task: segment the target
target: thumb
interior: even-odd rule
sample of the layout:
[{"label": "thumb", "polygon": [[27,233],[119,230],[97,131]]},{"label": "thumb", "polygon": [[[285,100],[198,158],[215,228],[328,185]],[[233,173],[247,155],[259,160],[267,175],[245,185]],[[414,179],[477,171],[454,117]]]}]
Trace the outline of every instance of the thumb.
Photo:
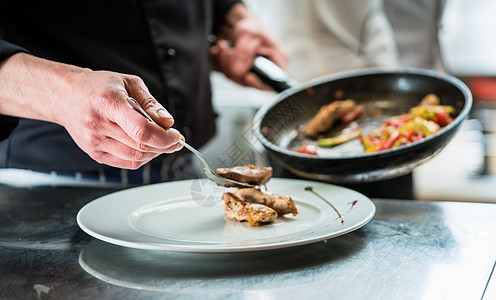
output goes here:
[{"label": "thumb", "polygon": [[159,103],[155,100],[147,99],[146,105],[140,104],[140,102],[131,97],[127,97],[128,102],[139,112],[143,114],[146,118],[150,118],[156,123],[160,126],[165,129],[172,127],[174,123],[174,119],[170,113]]},{"label": "thumb", "polygon": [[157,102],[156,106],[150,108],[149,107],[147,111],[154,121],[164,128],[169,128],[173,126],[174,122],[175,122],[173,117],[161,104]]},{"label": "thumb", "polygon": [[172,115],[149,93],[148,89],[141,79],[136,81],[127,82],[126,87],[129,97],[134,98],[138,104],[157,124],[166,129],[172,127],[174,123],[174,119]]}]

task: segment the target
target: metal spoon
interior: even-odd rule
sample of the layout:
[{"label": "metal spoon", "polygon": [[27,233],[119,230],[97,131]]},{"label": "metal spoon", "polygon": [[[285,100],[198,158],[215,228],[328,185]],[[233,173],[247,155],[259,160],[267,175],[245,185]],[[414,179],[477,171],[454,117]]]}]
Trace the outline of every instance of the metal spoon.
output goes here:
[{"label": "metal spoon", "polygon": [[[202,163],[204,167],[204,172],[207,178],[221,186],[232,187],[253,187],[253,185],[236,181],[229,179],[223,177],[216,174],[209,165],[208,163],[201,153],[193,147],[182,140],[178,140],[181,144],[195,155]],[[126,99],[131,105],[134,109],[140,113],[149,121],[156,124],[156,123],[145,111],[138,103],[134,98],[128,97]]]}]

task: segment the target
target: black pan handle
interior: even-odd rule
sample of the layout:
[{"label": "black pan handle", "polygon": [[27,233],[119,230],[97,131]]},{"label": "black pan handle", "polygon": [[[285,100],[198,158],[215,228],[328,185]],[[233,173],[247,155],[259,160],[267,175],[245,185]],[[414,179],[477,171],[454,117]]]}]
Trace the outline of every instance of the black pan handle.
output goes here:
[{"label": "black pan handle", "polygon": [[297,86],[297,81],[292,78],[289,74],[274,63],[266,58],[260,56],[255,58],[253,66],[251,71],[257,75],[263,82],[278,92],[281,92],[289,88]]}]

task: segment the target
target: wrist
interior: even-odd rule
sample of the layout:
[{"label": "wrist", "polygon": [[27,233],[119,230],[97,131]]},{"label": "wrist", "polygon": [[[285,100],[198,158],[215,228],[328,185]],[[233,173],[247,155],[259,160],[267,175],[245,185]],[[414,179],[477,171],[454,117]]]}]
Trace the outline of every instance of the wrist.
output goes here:
[{"label": "wrist", "polygon": [[69,65],[51,61],[33,56],[25,53],[17,53],[6,59],[0,63],[0,114],[41,120],[59,123],[57,109],[51,109],[57,106],[57,99],[63,99],[65,95],[71,94],[70,82],[73,81],[73,74],[84,72],[84,69]]}]

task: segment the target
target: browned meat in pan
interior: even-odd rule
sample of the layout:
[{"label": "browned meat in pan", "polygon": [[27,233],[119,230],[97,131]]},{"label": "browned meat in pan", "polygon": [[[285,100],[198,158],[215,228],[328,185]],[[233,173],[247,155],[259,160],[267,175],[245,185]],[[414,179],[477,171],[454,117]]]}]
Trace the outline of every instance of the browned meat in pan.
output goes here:
[{"label": "browned meat in pan", "polygon": [[432,94],[427,94],[421,101],[419,105],[440,105],[440,101],[439,97],[435,94],[430,93]]},{"label": "browned meat in pan", "polygon": [[342,101],[334,101],[331,103],[320,108],[319,112],[303,126],[301,130],[303,134],[307,136],[312,138],[316,138],[319,133],[329,130],[336,121],[340,120],[340,118],[349,113],[355,108],[355,101],[349,99]]}]

